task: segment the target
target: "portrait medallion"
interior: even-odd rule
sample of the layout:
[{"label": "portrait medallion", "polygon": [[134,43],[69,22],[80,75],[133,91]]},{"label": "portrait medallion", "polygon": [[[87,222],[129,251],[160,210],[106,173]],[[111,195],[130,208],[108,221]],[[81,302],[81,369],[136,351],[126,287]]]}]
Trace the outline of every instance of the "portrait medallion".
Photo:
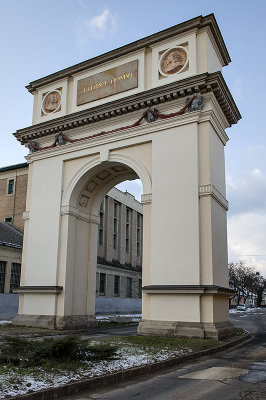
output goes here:
[{"label": "portrait medallion", "polygon": [[47,115],[55,112],[58,111],[61,105],[61,92],[58,90],[54,90],[52,91],[47,93],[44,98],[42,104],[42,109],[43,113]]},{"label": "portrait medallion", "polygon": [[176,48],[169,49],[163,54],[160,60],[159,65],[159,70],[162,75],[166,76],[174,74],[179,73],[185,68],[188,62],[188,57],[187,50],[183,47],[174,47]]}]

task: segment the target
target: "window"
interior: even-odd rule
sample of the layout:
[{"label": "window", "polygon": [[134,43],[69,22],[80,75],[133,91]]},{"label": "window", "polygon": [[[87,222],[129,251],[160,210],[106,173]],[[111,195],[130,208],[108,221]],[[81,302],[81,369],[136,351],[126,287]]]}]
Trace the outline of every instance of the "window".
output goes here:
[{"label": "window", "polygon": [[115,274],[114,279],[114,296],[119,297],[120,295],[120,276],[116,276]]},{"label": "window", "polygon": [[101,296],[105,296],[106,292],[106,274],[104,273],[100,273],[99,280],[99,295]]},{"label": "window", "polygon": [[141,298],[142,296],[142,279],[139,279],[138,292],[138,297]]},{"label": "window", "polygon": [[131,210],[127,208],[126,211],[126,252],[129,253],[130,249],[130,230],[131,214]]},{"label": "window", "polygon": [[113,230],[113,248],[116,249],[117,249],[117,245],[118,229],[118,221],[119,205],[118,203],[114,203],[114,213]]},{"label": "window", "polygon": [[0,293],[3,293],[4,291],[5,280],[6,266],[6,262],[0,261]]},{"label": "window", "polygon": [[14,179],[9,179],[8,181],[7,194],[10,195],[14,193]]},{"label": "window", "polygon": [[10,287],[10,291],[18,287],[19,287],[20,283],[21,271],[21,264],[16,263],[12,263],[11,270]]},{"label": "window", "polygon": [[5,221],[4,219],[5,223],[9,223],[12,224],[13,220],[13,218],[11,217],[5,217]]},{"label": "window", "polygon": [[137,214],[137,239],[136,237],[137,245],[137,256],[140,256],[141,252],[141,215],[139,214]]},{"label": "window", "polygon": [[103,203],[102,201],[100,208],[100,215],[99,232],[99,236],[98,241],[99,239],[99,245],[103,245],[104,235],[104,208]]},{"label": "window", "polygon": [[132,296],[132,278],[128,277],[127,278],[126,294],[127,299],[128,298],[131,298]]}]

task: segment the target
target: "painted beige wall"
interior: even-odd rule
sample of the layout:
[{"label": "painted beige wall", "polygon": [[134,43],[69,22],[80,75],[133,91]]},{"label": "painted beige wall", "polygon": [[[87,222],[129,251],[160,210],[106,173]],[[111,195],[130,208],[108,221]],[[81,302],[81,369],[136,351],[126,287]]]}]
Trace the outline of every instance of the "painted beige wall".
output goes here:
[{"label": "painted beige wall", "polygon": [[[43,285],[55,285],[56,277],[58,254],[58,243],[60,216],[61,186],[62,172],[62,164],[61,160],[57,158],[38,161],[38,163],[34,163],[31,180],[31,193],[30,216],[27,235],[27,242],[24,263],[27,267],[25,278],[26,285],[37,285],[41,281]],[[39,264],[42,259],[43,268],[35,268]]]},{"label": "painted beige wall", "polygon": [[151,274],[151,284],[199,284],[199,246],[198,203],[198,142],[197,124],[191,124],[158,132],[154,137],[152,146],[153,168],[153,191],[152,214],[152,239],[151,262],[153,267]]},{"label": "painted beige wall", "polygon": [[151,299],[150,314],[148,319],[160,321],[171,321],[194,322],[200,322],[200,299],[198,295],[174,294],[162,294],[158,295],[154,294]]}]

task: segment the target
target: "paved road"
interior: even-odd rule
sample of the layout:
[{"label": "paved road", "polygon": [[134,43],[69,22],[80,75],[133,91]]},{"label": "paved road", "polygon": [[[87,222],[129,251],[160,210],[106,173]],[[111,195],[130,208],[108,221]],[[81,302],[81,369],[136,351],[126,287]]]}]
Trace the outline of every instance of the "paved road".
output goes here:
[{"label": "paved road", "polygon": [[230,315],[234,325],[251,331],[255,335],[252,339],[227,351],[219,353],[210,357],[205,357],[193,363],[189,362],[173,368],[150,375],[145,375],[120,384],[116,384],[111,387],[98,389],[93,391],[83,392],[76,395],[65,397],[65,400],[88,400],[92,399],[117,400],[149,400],[178,400],[255,400],[266,399],[266,310],[258,310],[254,312],[242,312]]}]

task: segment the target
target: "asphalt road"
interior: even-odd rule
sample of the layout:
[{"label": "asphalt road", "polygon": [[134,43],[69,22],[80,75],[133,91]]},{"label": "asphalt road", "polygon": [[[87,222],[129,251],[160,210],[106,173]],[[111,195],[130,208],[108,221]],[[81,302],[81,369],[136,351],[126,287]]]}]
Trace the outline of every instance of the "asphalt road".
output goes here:
[{"label": "asphalt road", "polygon": [[185,399],[194,400],[255,400],[266,399],[266,309],[249,312],[242,312],[231,314],[231,319],[234,325],[250,331],[253,335],[252,339],[231,349],[212,356],[202,358],[194,362],[188,362],[179,367],[175,367],[149,375],[144,375],[135,379],[108,387],[98,388],[93,391],[84,392],[74,395],[65,397],[65,400],[88,400],[92,399],[113,400],[145,400],[149,399],[156,400],[181,400]]}]

